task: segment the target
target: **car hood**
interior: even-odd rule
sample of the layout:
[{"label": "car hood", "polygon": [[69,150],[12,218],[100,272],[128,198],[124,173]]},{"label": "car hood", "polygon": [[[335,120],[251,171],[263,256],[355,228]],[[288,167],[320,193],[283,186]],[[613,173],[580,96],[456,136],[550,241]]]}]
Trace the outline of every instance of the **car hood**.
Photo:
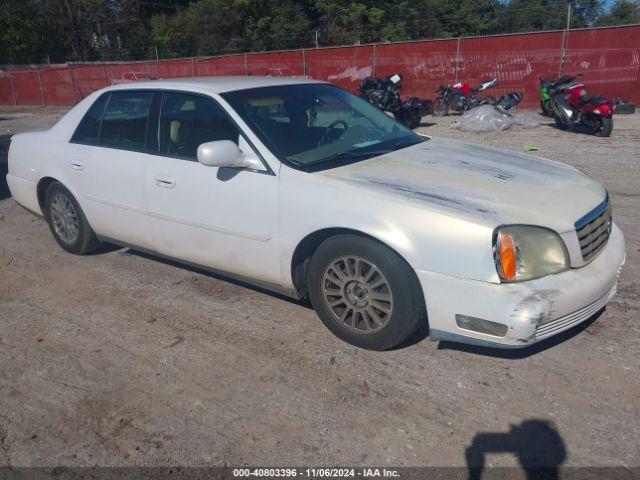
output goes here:
[{"label": "car hood", "polygon": [[426,204],[430,207],[482,218],[496,224],[518,223],[547,226],[561,232],[572,230],[575,222],[604,200],[606,192],[603,186],[571,166],[534,156],[500,149],[439,138],[432,138],[422,143],[364,161],[321,172],[332,179],[348,182],[363,188],[406,200]]}]

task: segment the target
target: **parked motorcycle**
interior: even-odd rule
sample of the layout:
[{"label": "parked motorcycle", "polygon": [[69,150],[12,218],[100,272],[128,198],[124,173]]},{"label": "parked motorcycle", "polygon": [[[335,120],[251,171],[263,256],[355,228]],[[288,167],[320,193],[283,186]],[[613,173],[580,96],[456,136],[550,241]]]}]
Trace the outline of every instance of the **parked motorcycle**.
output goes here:
[{"label": "parked motorcycle", "polygon": [[574,81],[582,75],[565,75],[551,84],[548,89],[555,121],[558,127],[562,129],[568,129],[580,125],[584,126],[597,136],[606,137],[611,135],[613,127],[613,120],[614,102],[604,97],[589,95],[584,84]]},{"label": "parked motorcycle", "polygon": [[482,95],[480,94],[496,84],[498,80],[494,79],[490,81],[483,83],[473,90],[468,83],[457,83],[452,86],[448,85],[446,86],[442,85],[436,91],[438,96],[434,104],[434,116],[446,116],[450,109],[460,113],[483,104],[488,104],[495,105],[497,101],[492,95]]},{"label": "parked motorcycle", "polygon": [[398,93],[401,88],[402,76],[399,74],[394,74],[386,77],[367,77],[358,87],[362,97],[378,108],[393,115],[396,119],[409,128],[413,129],[419,126],[422,117],[433,111],[433,101],[415,97],[407,97],[403,100]]}]

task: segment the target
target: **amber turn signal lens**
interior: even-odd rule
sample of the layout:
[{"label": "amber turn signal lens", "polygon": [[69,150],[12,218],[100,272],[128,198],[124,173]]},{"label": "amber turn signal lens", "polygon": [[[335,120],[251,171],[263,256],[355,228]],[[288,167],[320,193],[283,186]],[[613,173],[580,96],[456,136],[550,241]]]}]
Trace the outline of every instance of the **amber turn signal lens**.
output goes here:
[{"label": "amber turn signal lens", "polygon": [[499,256],[503,277],[506,280],[511,280],[515,279],[516,273],[516,256],[515,245],[512,236],[502,231],[499,235]]}]

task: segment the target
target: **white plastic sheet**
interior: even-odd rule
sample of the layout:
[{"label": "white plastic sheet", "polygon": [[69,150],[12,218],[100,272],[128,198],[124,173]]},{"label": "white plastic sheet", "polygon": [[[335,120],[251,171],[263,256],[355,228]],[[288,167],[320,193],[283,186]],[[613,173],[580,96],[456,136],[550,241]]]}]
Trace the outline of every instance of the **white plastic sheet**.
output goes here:
[{"label": "white plastic sheet", "polygon": [[517,112],[513,111],[509,113],[502,111],[491,105],[483,105],[465,112],[457,121],[453,122],[452,127],[462,131],[473,132],[491,132],[505,130],[517,126],[528,128],[533,128],[539,126],[535,113],[531,111]]}]

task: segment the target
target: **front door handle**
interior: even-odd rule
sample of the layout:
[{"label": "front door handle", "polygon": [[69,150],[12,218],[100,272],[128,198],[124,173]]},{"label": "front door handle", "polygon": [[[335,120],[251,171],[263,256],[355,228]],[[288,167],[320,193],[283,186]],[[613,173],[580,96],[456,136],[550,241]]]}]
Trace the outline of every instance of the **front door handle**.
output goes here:
[{"label": "front door handle", "polygon": [[158,187],[165,188],[175,188],[176,184],[176,182],[174,178],[167,176],[159,176],[155,177],[155,183]]},{"label": "front door handle", "polygon": [[72,169],[80,171],[84,169],[84,165],[82,162],[75,160],[73,161],[71,161],[70,165]]}]

